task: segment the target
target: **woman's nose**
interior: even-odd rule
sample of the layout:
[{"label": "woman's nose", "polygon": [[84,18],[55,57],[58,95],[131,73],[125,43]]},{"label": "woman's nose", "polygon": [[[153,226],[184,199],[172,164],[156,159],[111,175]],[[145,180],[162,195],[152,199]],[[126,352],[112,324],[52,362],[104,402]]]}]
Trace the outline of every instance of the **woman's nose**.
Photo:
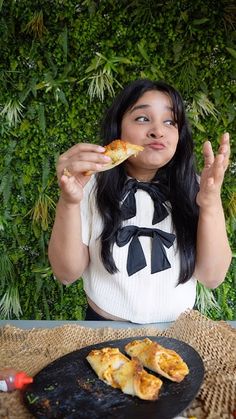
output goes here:
[{"label": "woman's nose", "polygon": [[147,134],[149,138],[157,139],[163,137],[163,131],[159,126],[155,125],[156,126],[153,126],[149,129],[148,134]]}]

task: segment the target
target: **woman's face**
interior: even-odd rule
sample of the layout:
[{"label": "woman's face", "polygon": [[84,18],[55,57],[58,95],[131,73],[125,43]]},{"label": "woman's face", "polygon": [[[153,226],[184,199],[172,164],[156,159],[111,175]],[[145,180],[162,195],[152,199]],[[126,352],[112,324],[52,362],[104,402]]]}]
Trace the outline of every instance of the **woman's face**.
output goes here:
[{"label": "woman's face", "polygon": [[136,178],[140,180],[151,180],[155,174],[157,170],[169,162],[175,154],[179,137],[178,131],[178,127],[174,120],[172,104],[170,97],[166,93],[159,91],[153,90],[145,93],[138,100],[123,116],[121,127],[121,139],[144,147],[144,151],[140,152],[136,157],[132,157],[125,161],[125,165],[128,175]]}]

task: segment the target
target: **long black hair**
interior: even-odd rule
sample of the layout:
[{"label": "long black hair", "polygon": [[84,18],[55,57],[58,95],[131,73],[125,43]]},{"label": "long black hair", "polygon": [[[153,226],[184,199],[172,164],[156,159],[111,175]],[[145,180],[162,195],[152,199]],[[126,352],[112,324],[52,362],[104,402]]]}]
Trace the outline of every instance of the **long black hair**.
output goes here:
[{"label": "long black hair", "polygon": [[[153,81],[145,79],[140,79],[129,84],[116,98],[104,117],[101,132],[102,144],[106,145],[114,139],[119,139],[121,135],[121,125],[123,116],[137,101],[145,92],[155,90],[167,93],[172,102],[174,118],[178,126],[179,138],[175,154],[169,162],[157,171],[153,179],[158,182],[167,195],[167,199],[170,203],[173,223],[177,238],[177,243],[180,254],[180,268],[179,283],[185,283],[192,276],[195,265],[196,243],[198,216],[198,207],[196,203],[196,195],[199,189],[193,153],[194,146],[191,133],[185,113],[183,101],[179,92],[171,86],[161,81]],[[97,187],[96,191],[97,205],[103,221],[103,230],[101,234],[101,257],[104,265],[108,272],[113,273],[118,272],[114,261],[112,253],[116,233],[122,222],[120,207],[120,198],[126,178],[125,167],[124,163],[110,170],[97,174]]]}]

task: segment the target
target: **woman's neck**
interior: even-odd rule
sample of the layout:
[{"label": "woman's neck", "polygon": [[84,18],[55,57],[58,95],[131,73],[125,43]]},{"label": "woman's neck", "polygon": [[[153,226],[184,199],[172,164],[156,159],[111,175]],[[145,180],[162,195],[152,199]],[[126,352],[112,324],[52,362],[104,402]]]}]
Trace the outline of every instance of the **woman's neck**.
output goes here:
[{"label": "woman's neck", "polygon": [[152,181],[152,180],[156,174],[156,170],[155,172],[153,171],[148,172],[146,171],[134,171],[127,169],[127,175],[131,177],[136,179],[137,181],[144,182],[148,182]]}]

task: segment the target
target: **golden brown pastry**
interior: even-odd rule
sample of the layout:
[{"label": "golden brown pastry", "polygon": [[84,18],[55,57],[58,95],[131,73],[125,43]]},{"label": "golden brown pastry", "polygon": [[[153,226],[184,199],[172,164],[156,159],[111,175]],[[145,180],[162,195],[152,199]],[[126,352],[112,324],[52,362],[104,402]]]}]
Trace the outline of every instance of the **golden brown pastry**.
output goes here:
[{"label": "golden brown pastry", "polygon": [[[115,167],[133,155],[136,156],[139,152],[144,150],[144,147],[137,145],[118,139],[113,141],[105,147],[105,151],[103,154],[108,156],[113,160],[102,167],[104,168],[98,171],[105,171]],[[96,172],[92,171],[88,171],[84,173],[86,174],[84,175],[90,175]]]},{"label": "golden brown pastry", "polygon": [[126,394],[139,397],[140,399],[147,400],[157,400],[161,387],[163,383],[159,378],[145,371],[140,361],[136,358],[132,358],[132,360],[124,364],[119,368],[113,372],[113,378],[115,382],[122,391]]},{"label": "golden brown pastry", "polygon": [[120,367],[125,363],[129,362],[129,358],[128,358],[120,352],[118,348],[111,348],[103,348],[99,350],[92,350],[86,358],[100,379],[111,386],[116,387],[115,383],[112,376],[112,372]]},{"label": "golden brown pastry", "polygon": [[141,340],[136,340],[129,343],[125,346],[125,350],[128,355],[132,357],[137,357],[142,364],[146,367],[155,372],[156,372],[172,381],[181,382],[189,372],[188,366],[178,354],[173,350],[167,349],[160,345],[156,342],[154,342],[147,338]]},{"label": "golden brown pastry", "polygon": [[103,348],[99,350],[92,350],[86,358],[100,379],[112,387],[121,389],[126,394],[139,397],[140,399],[147,400],[157,400],[159,392],[163,382],[158,378],[146,372],[140,362],[137,358],[130,360],[120,352],[118,348]]}]

